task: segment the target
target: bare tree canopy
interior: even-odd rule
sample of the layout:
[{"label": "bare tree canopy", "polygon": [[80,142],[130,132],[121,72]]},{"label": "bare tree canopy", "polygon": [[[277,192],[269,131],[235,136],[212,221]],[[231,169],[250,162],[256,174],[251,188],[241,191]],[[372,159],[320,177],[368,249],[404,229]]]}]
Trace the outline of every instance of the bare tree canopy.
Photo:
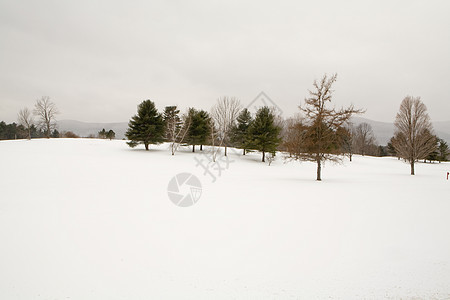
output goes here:
[{"label": "bare tree canopy", "polygon": [[336,132],[339,138],[339,146],[340,144],[342,154],[343,154],[349,157],[350,162],[352,161],[353,155],[355,152],[355,143],[356,145],[355,138],[355,129],[351,123],[348,123],[343,126],[339,127]]},{"label": "bare tree canopy", "polygon": [[179,146],[183,143],[189,129],[190,123],[190,119],[186,113],[181,117],[179,116],[180,110],[177,109],[177,106],[166,106],[163,115],[166,128],[166,141],[170,143],[171,154],[174,155],[177,150],[178,150]]},{"label": "bare tree canopy", "polygon": [[44,130],[46,137],[50,138],[51,133],[52,129],[56,129],[56,116],[59,112],[55,104],[51,102],[49,96],[43,96],[42,98],[37,100],[35,106],[34,113],[38,118],[37,122],[39,127]]},{"label": "bare tree canopy", "polygon": [[27,108],[24,108],[20,110],[18,114],[18,121],[19,125],[22,125],[27,131],[27,138],[30,139],[31,139],[31,128],[33,124],[33,119],[31,111]]},{"label": "bare tree canopy", "polygon": [[241,109],[240,101],[234,97],[225,97],[218,98],[216,105],[212,108],[211,115],[215,125],[219,139],[219,147],[223,145],[225,146],[225,157],[227,154],[227,147],[231,130],[236,120]]},{"label": "bare tree canopy", "polygon": [[358,125],[355,129],[354,136],[355,148],[355,152],[364,156],[368,154],[373,155],[375,154],[373,149],[377,147],[375,146],[376,141],[374,135],[372,127],[370,124],[364,122]]},{"label": "bare tree canopy", "polygon": [[288,152],[290,157],[292,157],[293,153],[297,153],[301,152],[305,137],[304,135],[306,131],[305,130],[306,128],[300,115],[295,116],[286,120],[284,126],[281,131],[281,136],[283,140],[281,145],[281,149]]},{"label": "bare tree canopy", "polygon": [[338,129],[348,122],[352,115],[364,111],[356,109],[352,106],[344,109],[327,108],[327,103],[331,101],[333,92],[332,87],[337,78],[337,73],[329,77],[325,74],[320,81],[315,80],[313,84],[314,89],[309,91],[310,97],[305,99],[305,104],[300,108],[305,116],[303,124],[292,125],[290,133],[295,135],[287,146],[292,148],[288,150],[292,158],[308,161],[312,161],[317,163],[317,180],[321,181],[321,166],[325,161],[340,162],[343,160],[338,155],[342,154],[342,147],[340,146],[341,138],[339,135]]},{"label": "bare tree canopy", "polygon": [[416,97],[407,96],[403,100],[400,106],[400,109],[396,116],[395,123],[396,131],[392,143],[398,156],[408,161],[411,167],[411,175],[415,175],[414,163],[419,159],[423,159],[436,149],[436,140],[432,133],[433,130],[427,110],[426,106],[421,102],[420,97]]}]

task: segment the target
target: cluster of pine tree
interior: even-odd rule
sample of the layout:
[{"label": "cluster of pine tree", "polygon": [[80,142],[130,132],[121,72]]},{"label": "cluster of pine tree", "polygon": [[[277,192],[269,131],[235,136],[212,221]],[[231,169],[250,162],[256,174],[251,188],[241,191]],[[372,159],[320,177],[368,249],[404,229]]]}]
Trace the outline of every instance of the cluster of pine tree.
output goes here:
[{"label": "cluster of pine tree", "polygon": [[438,161],[439,163],[443,161],[447,161],[447,160],[450,155],[450,150],[448,144],[443,140],[436,136],[434,136],[435,142],[435,149],[423,160],[427,161],[427,160],[431,162],[434,161]]},{"label": "cluster of pine tree", "polygon": [[[134,147],[142,143],[147,151],[150,144],[158,144],[164,142],[170,142],[173,155],[180,144],[192,146],[192,152],[195,152],[197,145],[202,152],[204,145],[220,145],[220,140],[223,140],[217,132],[220,131],[216,126],[210,114],[204,110],[198,110],[194,108],[189,108],[187,114],[181,115],[176,106],[166,106],[163,113],[158,112],[153,101],[149,100],[144,100],[138,107],[137,114],[133,116],[129,122],[129,127],[125,135],[129,141],[127,142],[130,147]],[[262,107],[256,113],[253,119],[250,112],[246,109],[241,110],[236,120],[232,120],[232,124],[229,134],[229,142],[223,146],[234,146],[243,149],[244,155],[247,151],[254,150],[262,151],[262,161],[265,161],[265,154],[270,152],[274,154],[281,142],[280,134],[281,126],[277,125],[275,121],[276,116],[272,110],[268,107]]]},{"label": "cluster of pine tree", "polygon": [[[22,125],[13,122],[13,123],[8,124],[1,120],[0,125],[0,140],[24,139],[27,139],[30,134],[30,138],[43,138],[47,136],[44,130],[37,128],[33,123],[28,130]],[[56,129],[51,132],[50,137],[59,137],[59,133]]]},{"label": "cluster of pine tree", "polygon": [[101,139],[111,139],[109,140],[115,139],[115,132],[112,130],[107,131],[103,128],[102,130],[98,132],[98,137]]}]

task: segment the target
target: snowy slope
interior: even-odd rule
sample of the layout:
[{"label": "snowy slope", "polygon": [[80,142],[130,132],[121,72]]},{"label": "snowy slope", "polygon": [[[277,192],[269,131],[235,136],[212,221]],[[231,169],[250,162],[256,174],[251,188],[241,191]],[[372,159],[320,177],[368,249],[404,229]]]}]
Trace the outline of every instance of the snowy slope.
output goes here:
[{"label": "snowy slope", "polygon": [[[271,166],[261,163],[259,152],[243,156],[231,154],[228,169],[223,159],[221,176],[211,169],[215,182],[197,164],[195,158],[206,163],[206,155],[190,153],[190,149],[184,149],[171,157],[165,144],[146,152],[142,149],[129,149],[123,141],[65,139],[25,141],[0,141],[0,299],[381,299],[445,299],[450,297],[450,182],[444,178],[450,164],[420,164],[416,167],[417,175],[410,177],[408,165],[394,158],[353,157],[355,161],[336,166],[328,164],[323,168],[323,182],[315,182],[315,165],[308,163],[283,163],[279,156]],[[181,208],[175,205],[168,199],[167,186],[173,176],[182,172],[194,173],[202,182],[202,196],[194,206]]]}]

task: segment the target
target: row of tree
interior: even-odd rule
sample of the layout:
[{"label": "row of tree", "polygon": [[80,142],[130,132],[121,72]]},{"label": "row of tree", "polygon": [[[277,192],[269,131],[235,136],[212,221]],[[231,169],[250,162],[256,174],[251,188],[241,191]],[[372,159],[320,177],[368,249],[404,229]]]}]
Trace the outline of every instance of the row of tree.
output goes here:
[{"label": "row of tree", "polygon": [[[33,138],[43,138],[47,136],[44,131],[33,124],[28,128],[25,128],[22,124],[12,123],[8,124],[3,121],[0,121],[0,140],[22,139]],[[50,137],[59,137],[59,132],[55,130],[51,132]]]},{"label": "row of tree", "polygon": [[107,131],[103,128],[102,130],[98,132],[98,138],[103,139],[108,139],[110,140],[115,139],[115,132],[112,130]]},{"label": "row of tree", "polygon": [[[16,133],[20,133],[21,138],[26,138],[30,139],[36,137],[44,137],[48,138],[53,137],[59,137],[59,134],[56,129],[56,116],[59,112],[55,104],[50,99],[47,95],[36,101],[33,111],[25,107],[19,111],[18,116],[18,124],[20,127]],[[34,115],[36,119],[33,118]],[[37,132],[39,134],[36,136]],[[17,135],[14,137],[17,138]]]},{"label": "row of tree", "polygon": [[321,169],[324,162],[329,161],[340,163],[346,154],[351,160],[354,153],[365,155],[384,155],[393,154],[409,162],[411,166],[411,174],[414,174],[414,163],[418,160],[433,157],[445,160],[448,154],[445,142],[432,135],[432,128],[425,106],[419,98],[407,97],[403,100],[395,122],[396,130],[395,135],[387,147],[377,146],[371,125],[364,123],[354,127],[350,123],[351,116],[365,112],[352,106],[339,109],[329,107],[333,93],[332,86],[337,78],[336,74],[330,76],[324,75],[321,80],[315,80],[310,95],[300,107],[301,116],[284,120],[270,107],[261,107],[253,116],[249,110],[242,107],[236,98],[223,97],[219,99],[210,112],[190,108],[182,115],[176,106],[167,106],[161,114],[151,100],[144,100],[138,107],[137,114],[131,118],[126,134],[130,148],[143,143],[147,151],[150,144],[169,142],[172,155],[176,152],[180,145],[190,145],[195,153],[196,146],[211,145],[214,161],[220,147],[224,147],[224,155],[227,156],[227,147],[232,146],[242,149],[244,154],[249,151],[261,151],[263,163],[267,153],[273,158],[277,150],[287,152],[286,159],[310,161],[317,163],[317,180],[321,180]]},{"label": "row of tree", "polygon": [[[433,162],[439,162],[448,161],[450,154],[450,149],[448,143],[442,139],[434,135],[434,140],[436,144],[432,147],[434,150],[430,152],[427,156],[422,158],[426,163],[426,161]],[[395,137],[392,137],[385,148],[384,146],[387,155],[398,157],[400,160],[402,157],[397,151],[393,143],[396,143]]]},{"label": "row of tree", "polygon": [[[56,128],[56,116],[59,112],[55,104],[51,101],[49,97],[45,96],[36,101],[33,111],[25,107],[18,112],[18,123],[6,124],[4,121],[0,122],[0,139],[13,139],[50,138],[57,138],[61,137],[68,138],[78,138],[81,137],[71,131],[67,131],[60,133]],[[92,138],[97,137],[103,139],[115,139],[115,132],[112,130],[107,131],[102,129],[97,136],[91,135],[87,137]]]},{"label": "row of tree", "polygon": [[[25,128],[22,124],[12,123],[8,124],[3,121],[0,121],[0,140],[26,139],[37,138],[47,138],[48,136],[44,130],[37,127],[33,124],[28,128]],[[79,138],[79,136],[71,131],[67,131],[59,132],[57,129],[53,129],[50,134],[49,138]]]},{"label": "row of tree", "polygon": [[276,117],[273,111],[267,107],[260,108],[253,119],[249,110],[241,109],[238,99],[225,97],[219,99],[210,113],[190,107],[186,113],[181,115],[177,106],[167,106],[161,114],[151,100],[146,100],[139,104],[137,113],[130,121],[126,136],[129,140],[128,145],[134,147],[143,143],[147,151],[150,144],[156,144],[164,142],[169,142],[172,155],[177,151],[180,145],[192,145],[192,152],[196,151],[196,146],[200,146],[200,151],[204,150],[202,145],[211,145],[213,150],[213,159],[217,155],[219,147],[224,146],[224,155],[227,156],[227,147],[231,145],[244,149],[244,153],[250,149],[262,151],[262,161],[264,161],[266,152],[274,153],[281,142],[279,134],[282,128],[275,123]]},{"label": "row of tree", "polygon": [[266,106],[259,109],[253,119],[250,112],[246,109],[241,109],[238,99],[225,97],[220,98],[210,113],[190,108],[187,113],[180,117],[178,109],[174,106],[165,107],[164,113],[159,113],[152,101],[146,100],[139,105],[137,114],[130,120],[126,137],[130,140],[128,144],[132,147],[142,143],[148,151],[149,144],[156,144],[167,140],[171,145],[173,155],[181,143],[191,145],[194,153],[196,145],[200,145],[200,151],[204,144],[212,145],[214,161],[217,151],[215,146],[224,146],[226,155],[226,147],[231,144],[243,149],[243,154],[249,150],[256,150],[262,152],[262,161],[265,162],[266,152],[273,156],[278,148],[289,152],[289,158],[317,162],[317,180],[321,180],[321,169],[323,162],[328,161],[340,162],[342,158],[339,154],[343,154],[343,141],[349,130],[345,127],[353,113],[363,113],[352,106],[342,109],[327,108],[327,103],[331,102],[332,94],[331,86],[336,80],[336,74],[329,78],[325,75],[322,80],[314,82],[314,90],[310,92],[310,97],[305,100],[305,105],[299,108],[305,114],[303,118],[292,122],[282,135],[283,124],[282,119],[276,115],[274,110]]}]

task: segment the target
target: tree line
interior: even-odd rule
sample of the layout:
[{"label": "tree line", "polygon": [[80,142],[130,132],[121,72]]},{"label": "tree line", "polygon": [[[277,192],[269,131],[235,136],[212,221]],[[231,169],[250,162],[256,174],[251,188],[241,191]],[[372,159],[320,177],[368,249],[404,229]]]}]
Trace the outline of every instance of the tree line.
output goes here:
[{"label": "tree line", "polygon": [[204,145],[208,145],[213,153],[213,161],[217,156],[219,149],[223,147],[225,157],[229,146],[242,149],[242,156],[251,151],[261,151],[261,161],[272,160],[278,150],[284,153],[287,160],[298,160],[315,162],[317,166],[316,179],[321,181],[321,168],[326,161],[340,163],[346,155],[351,161],[353,154],[386,156],[384,155],[395,155],[409,162],[411,166],[411,174],[414,175],[414,164],[418,159],[446,160],[448,155],[448,147],[444,141],[434,136],[425,105],[417,98],[408,96],[403,100],[395,121],[395,135],[387,146],[377,145],[371,126],[365,122],[354,127],[350,120],[353,115],[365,113],[363,109],[358,109],[353,106],[338,109],[329,107],[334,93],[332,87],[337,78],[336,74],[329,76],[325,74],[320,80],[315,80],[309,96],[299,108],[299,115],[285,120],[272,108],[266,106],[259,108],[254,115],[247,108],[243,108],[236,97],[221,97],[209,112],[191,107],[183,115],[176,105],[166,106],[162,112],[158,111],[153,101],[147,99],[138,105],[137,112],[129,122],[126,134],[130,148],[142,143],[147,151],[150,145],[165,142],[169,143],[172,156],[182,145],[192,147],[192,152],[196,152],[197,146],[201,152]]},{"label": "tree line", "polygon": [[[433,134],[433,128],[425,106],[419,97],[408,96],[403,99],[395,120],[395,132],[387,146],[377,145],[371,126],[365,122],[353,127],[351,117],[356,114],[361,114],[365,111],[351,106],[338,109],[330,107],[334,91],[332,88],[337,78],[336,74],[329,76],[325,74],[320,80],[314,80],[313,86],[303,104],[299,106],[299,115],[285,120],[274,109],[265,105],[252,114],[247,108],[243,108],[238,99],[234,97],[221,97],[209,112],[191,107],[183,114],[176,105],[166,106],[162,112],[157,111],[154,101],[146,100],[138,105],[137,112],[129,122],[126,134],[130,148],[142,143],[147,151],[150,145],[165,142],[169,143],[171,154],[175,155],[180,146],[191,146],[194,153],[197,149],[202,151],[204,145],[208,145],[214,161],[223,147],[225,157],[229,146],[242,149],[242,155],[252,151],[261,151],[261,161],[273,161],[277,151],[284,153],[284,159],[310,161],[317,164],[316,180],[321,180],[321,168],[326,161],[341,163],[346,156],[352,161],[353,154],[382,156],[389,155],[395,156],[408,162],[411,168],[411,175],[415,175],[415,164],[418,160],[431,161],[446,161],[449,155],[449,149],[447,143]],[[56,128],[56,116],[59,112],[55,104],[46,96],[36,101],[33,111],[25,108],[18,113],[18,123],[7,124],[0,121],[0,139],[51,137],[79,137],[71,132],[59,133]],[[115,139],[115,131],[102,129],[96,137],[106,139]]]},{"label": "tree line", "polygon": [[150,145],[165,142],[169,142],[171,154],[174,155],[181,145],[188,145],[192,147],[192,152],[198,150],[202,151],[205,144],[211,146],[214,152],[212,157],[216,157],[220,147],[224,147],[224,155],[227,156],[227,147],[231,146],[243,149],[243,154],[252,150],[262,151],[262,161],[265,161],[265,153],[275,153],[281,141],[279,134],[282,127],[276,123],[276,116],[272,108],[266,107],[260,108],[253,117],[247,108],[241,109],[239,101],[235,98],[224,97],[219,99],[217,103],[210,112],[190,107],[185,114],[181,114],[177,106],[166,106],[162,113],[158,112],[153,101],[146,100],[139,104],[137,114],[131,118],[128,129],[125,135],[129,139],[128,144],[132,148],[142,143],[147,151]]},{"label": "tree line", "polygon": [[[27,128],[20,124],[14,122],[8,124],[3,121],[0,121],[0,140],[26,139],[37,138],[45,138],[46,136],[44,131],[33,124],[28,128]],[[60,133],[56,130],[51,132],[50,137],[59,137]]]},{"label": "tree line", "polygon": [[[18,123],[7,124],[1,120],[0,125],[0,139],[16,139],[47,138],[51,138],[60,137],[61,135],[56,128],[56,116],[59,112],[55,104],[50,99],[47,95],[37,100],[36,101],[33,111],[26,107],[20,110],[17,116]],[[68,132],[68,136],[72,133]]]},{"label": "tree line", "polygon": [[[47,95],[37,100],[36,101],[33,111],[26,107],[20,110],[17,116],[18,123],[7,124],[3,121],[0,122],[0,140],[22,139],[43,138],[78,138],[81,137],[71,131],[60,132],[57,130],[56,117],[59,112],[54,101],[53,103]],[[112,130],[107,131],[104,129],[96,135],[91,134],[87,138],[115,139],[115,132]]]}]

